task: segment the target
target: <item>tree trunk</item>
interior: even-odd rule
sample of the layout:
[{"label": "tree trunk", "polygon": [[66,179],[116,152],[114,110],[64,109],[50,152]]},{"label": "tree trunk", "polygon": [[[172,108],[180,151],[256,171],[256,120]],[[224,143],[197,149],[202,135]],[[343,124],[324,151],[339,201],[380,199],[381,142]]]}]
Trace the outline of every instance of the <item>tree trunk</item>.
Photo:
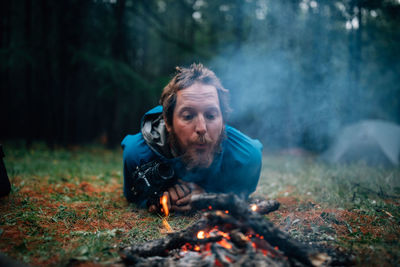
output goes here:
[{"label": "tree trunk", "polygon": [[[10,89],[9,69],[9,57],[7,52],[3,57],[4,61],[0,64],[0,124],[3,132],[2,135],[6,135],[6,133],[10,131],[9,125],[6,124],[8,120],[5,115],[7,112],[7,103],[6,105],[7,97],[7,93]],[[6,51],[10,48],[10,38],[11,28],[10,17],[11,1],[1,1],[0,4],[0,49]]]},{"label": "tree trunk", "polygon": [[244,1],[240,0],[236,0],[235,19],[234,27],[235,41],[234,47],[235,51],[239,51],[241,48],[244,37],[244,31],[243,26],[244,28],[243,22],[244,24],[243,4]]},{"label": "tree trunk", "polygon": [[42,50],[41,54],[42,58],[41,62],[42,66],[42,73],[40,74],[42,91],[43,91],[46,98],[47,103],[43,103],[46,105],[45,114],[43,114],[45,122],[44,129],[43,138],[45,138],[47,144],[50,148],[54,148],[55,142],[56,142],[55,137],[56,113],[54,85],[54,80],[52,68],[51,51],[53,48],[50,44],[50,40],[49,36],[51,31],[50,31],[52,24],[50,19],[52,15],[50,3],[46,0],[41,0],[41,42]]},{"label": "tree trunk", "polygon": [[[26,131],[27,135],[26,144],[27,148],[30,148],[37,132],[36,129],[37,125],[35,120],[36,116],[35,112],[36,112],[35,108],[34,97],[32,85],[32,64],[29,59],[25,64],[25,85],[27,105],[27,122],[24,123],[27,127],[25,131]],[[32,28],[31,30],[32,22],[32,0],[25,0],[25,18],[24,25],[25,45],[25,49],[30,57],[32,57]]]},{"label": "tree trunk", "polygon": [[[127,62],[126,51],[127,47],[126,40],[126,27],[124,19],[125,18],[126,2],[125,0],[121,0],[116,3],[114,10],[114,18],[116,22],[116,33],[112,43],[112,52],[114,59],[118,62],[125,63]],[[121,126],[120,121],[120,100],[121,88],[119,88],[117,84],[114,85],[110,109],[109,123],[108,128],[108,146],[112,148],[114,146],[120,141],[120,136],[119,134]]]}]

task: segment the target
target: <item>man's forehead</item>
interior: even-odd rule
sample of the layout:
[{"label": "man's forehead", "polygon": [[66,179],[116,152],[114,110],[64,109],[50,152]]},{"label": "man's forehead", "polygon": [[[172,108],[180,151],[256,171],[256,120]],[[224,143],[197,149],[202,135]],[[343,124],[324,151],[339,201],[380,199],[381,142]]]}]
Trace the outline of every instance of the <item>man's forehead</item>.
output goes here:
[{"label": "man's forehead", "polygon": [[181,98],[181,100],[192,100],[197,101],[199,100],[216,101],[218,102],[218,96],[217,91],[215,87],[211,85],[205,85],[197,83],[196,83],[191,86],[182,90],[178,91],[178,99]]}]

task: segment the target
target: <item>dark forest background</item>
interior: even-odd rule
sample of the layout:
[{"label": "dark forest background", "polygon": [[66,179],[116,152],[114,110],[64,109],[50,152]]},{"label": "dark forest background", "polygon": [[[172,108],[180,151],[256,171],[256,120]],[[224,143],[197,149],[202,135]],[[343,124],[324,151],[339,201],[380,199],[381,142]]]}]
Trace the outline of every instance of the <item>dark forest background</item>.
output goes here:
[{"label": "dark forest background", "polygon": [[49,146],[79,144],[101,141],[112,147],[117,145],[126,134],[138,132],[142,114],[157,104],[162,89],[173,75],[175,66],[187,66],[194,62],[200,62],[214,70],[231,93],[231,103],[234,110],[228,122],[255,138],[259,138],[267,148],[301,147],[321,152],[342,126],[364,119],[381,119],[400,123],[400,1],[380,0],[231,0],[78,0],[62,1],[40,0],[0,1],[0,140],[22,140],[28,146],[37,141],[45,141]]}]

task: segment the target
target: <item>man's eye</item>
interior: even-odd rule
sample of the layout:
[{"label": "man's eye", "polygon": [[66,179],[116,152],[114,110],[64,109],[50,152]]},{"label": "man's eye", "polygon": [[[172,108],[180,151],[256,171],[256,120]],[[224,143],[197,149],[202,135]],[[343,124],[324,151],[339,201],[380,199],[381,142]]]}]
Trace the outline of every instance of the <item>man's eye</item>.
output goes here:
[{"label": "man's eye", "polygon": [[216,115],[211,113],[210,114],[206,114],[206,119],[210,120],[214,120],[216,117]]},{"label": "man's eye", "polygon": [[186,114],[182,115],[183,119],[188,121],[189,120],[193,119],[193,115],[191,114]]}]

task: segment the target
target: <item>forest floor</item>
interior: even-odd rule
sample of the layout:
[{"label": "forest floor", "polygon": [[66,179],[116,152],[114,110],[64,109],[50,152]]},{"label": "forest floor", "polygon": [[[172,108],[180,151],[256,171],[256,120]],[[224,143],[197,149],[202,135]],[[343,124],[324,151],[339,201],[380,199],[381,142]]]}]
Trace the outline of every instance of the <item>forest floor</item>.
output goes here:
[{"label": "forest floor", "polygon": [[[120,247],[165,236],[166,230],[162,223],[162,217],[147,212],[127,203],[122,194],[122,150],[107,150],[96,146],[49,150],[45,146],[37,144],[28,150],[5,144],[5,162],[12,185],[12,191],[9,196],[0,199],[0,252],[15,260],[34,266],[63,266],[74,263],[87,266],[112,264],[119,260],[118,251]],[[266,217],[299,241],[334,248],[354,257],[354,264],[360,266],[399,266],[400,257],[400,169],[373,168],[360,164],[349,166],[327,166],[310,156],[286,154],[264,156],[261,178],[253,198],[278,200],[281,204],[280,208]],[[173,214],[167,219],[173,230],[180,230],[196,221],[201,215],[197,214],[189,216]]]}]

